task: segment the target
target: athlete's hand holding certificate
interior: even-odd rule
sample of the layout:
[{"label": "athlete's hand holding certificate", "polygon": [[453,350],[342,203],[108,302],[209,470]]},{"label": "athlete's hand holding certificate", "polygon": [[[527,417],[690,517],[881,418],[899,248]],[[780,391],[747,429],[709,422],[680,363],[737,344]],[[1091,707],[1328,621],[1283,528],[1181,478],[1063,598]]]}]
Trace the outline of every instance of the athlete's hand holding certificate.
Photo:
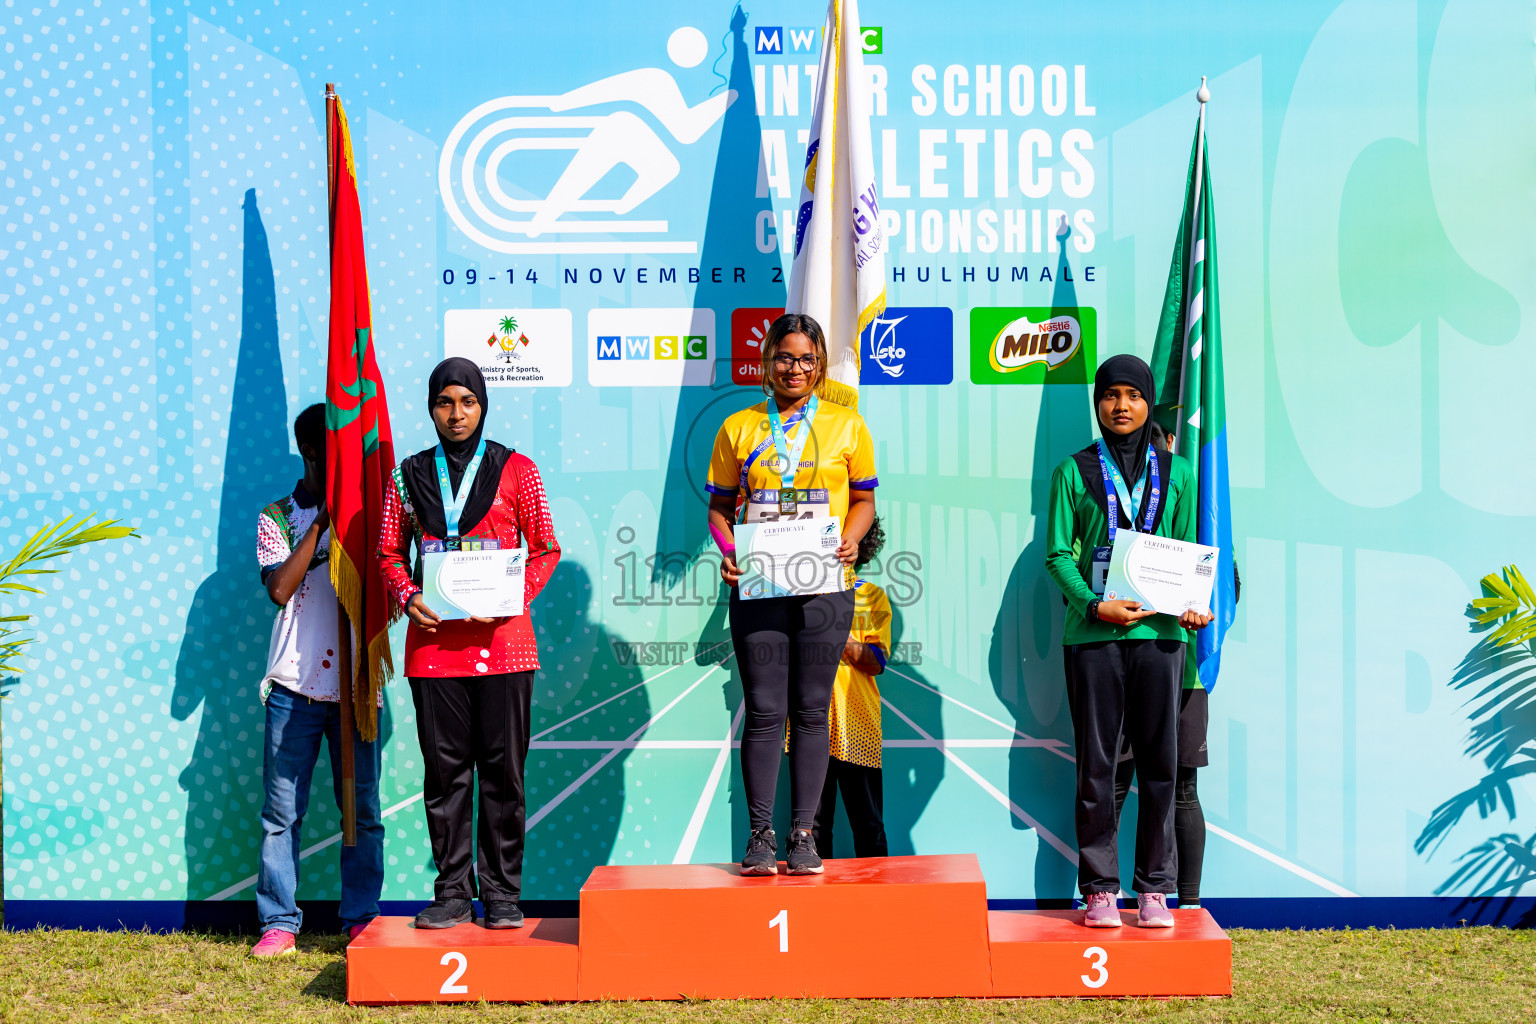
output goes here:
[{"label": "athlete's hand holding certificate", "polygon": [[845,589],[844,569],[836,554],[841,541],[841,516],[736,524],[734,538],[741,575],[738,586],[740,598],[745,600],[796,595],[801,596],[839,592]]},{"label": "athlete's hand holding certificate", "polygon": [[1216,567],[1218,563],[1218,548],[1122,529],[1115,536],[1104,592],[1104,600],[1139,602],[1142,610],[1181,616],[1188,612],[1208,617]]},{"label": "athlete's hand holding certificate", "polygon": [[524,614],[526,547],[501,549],[496,540],[476,539],[462,540],[459,550],[447,551],[442,541],[430,540],[423,544],[423,600],[440,620],[471,618],[484,621]]}]

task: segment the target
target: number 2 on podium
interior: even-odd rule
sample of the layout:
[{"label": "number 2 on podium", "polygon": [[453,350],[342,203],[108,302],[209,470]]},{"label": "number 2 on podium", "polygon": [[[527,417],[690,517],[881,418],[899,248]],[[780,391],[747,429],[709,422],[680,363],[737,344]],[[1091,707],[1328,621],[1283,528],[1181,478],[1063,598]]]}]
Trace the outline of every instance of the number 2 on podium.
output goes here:
[{"label": "number 2 on podium", "polygon": [[455,962],[457,966],[444,982],[440,989],[440,994],[450,995],[455,994],[467,994],[468,990],[467,985],[458,984],[459,979],[463,976],[467,969],[467,957],[461,952],[446,952],[440,960],[440,965],[445,966]]},{"label": "number 2 on podium", "polygon": [[783,909],[767,923],[770,929],[778,928],[780,932],[779,937],[779,953],[788,953],[789,949],[788,913],[787,909]]}]

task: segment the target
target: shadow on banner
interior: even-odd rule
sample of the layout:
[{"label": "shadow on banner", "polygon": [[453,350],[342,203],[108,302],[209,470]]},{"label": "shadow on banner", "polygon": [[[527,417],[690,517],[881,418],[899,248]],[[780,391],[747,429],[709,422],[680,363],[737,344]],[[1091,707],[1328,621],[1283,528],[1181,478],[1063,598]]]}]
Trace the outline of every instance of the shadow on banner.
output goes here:
[{"label": "shadow on banner", "polygon": [[[1029,508],[1034,518],[1031,536],[1010,572],[993,628],[987,666],[994,691],[1013,717],[1016,730],[1035,738],[1063,740],[1064,747],[1015,747],[1010,751],[1008,796],[1074,848],[1075,763],[1072,759],[1072,728],[1066,700],[1060,641],[1065,606],[1061,592],[1045,569],[1048,500],[1052,474],[1057,464],[1093,441],[1088,385],[1042,385],[1030,481]],[[1035,892],[1038,898],[1058,898],[1076,893],[1076,866],[1043,843],[1036,859]],[[1058,256],[1052,300],[1053,315],[1079,305],[1067,252],[1070,228],[1057,233]],[[1015,816],[1014,828],[1028,828]],[[1090,381],[1095,367],[1087,367]]]},{"label": "shadow on banner", "polygon": [[[707,537],[707,493],[703,490],[715,435],[725,417],[764,398],[759,388],[736,386],[732,378],[730,323],[732,309],[749,294],[751,305],[782,308],[786,293],[778,250],[761,254],[754,243],[759,215],[765,211],[773,217],[771,198],[757,196],[758,164],[762,142],[746,33],[748,16],[739,4],[732,13],[727,36],[730,59],[729,75],[720,87],[734,90],[736,97],[724,114],[700,258],[701,280],[694,293],[693,306],[713,309],[716,317],[716,357],[713,382],[707,387],[680,387],[666,465],[662,505],[658,521],[652,580],[666,592],[682,584]],[[734,268],[744,268],[750,291],[732,282]],[[721,268],[721,282],[714,281],[710,268]]]},{"label": "shadow on banner", "polygon": [[[213,572],[200,584],[191,605],[176,667],[170,713],[180,722],[198,716],[198,731],[190,761],[177,780],[188,797],[184,833],[188,901],[204,900],[256,874],[262,828],[264,711],[258,697],[275,610],[263,587],[255,558],[255,519],[264,506],[290,492],[302,474],[302,462],[291,453],[286,393],[279,348],[274,273],[255,188],[245,193],[241,329],[218,511],[216,560]],[[317,840],[339,828],[329,776],[314,774],[306,839]],[[335,857],[330,855],[301,891],[337,885]],[[381,742],[389,742],[390,721],[381,719]],[[236,898],[251,899],[255,890],[247,885]],[[197,923],[198,912],[189,909],[188,924]]]},{"label": "shadow on banner", "polygon": [[[561,560],[540,596],[536,626],[542,665],[564,677],[581,680],[555,711],[534,702],[533,742],[526,769],[528,831],[524,889],[531,897],[548,900],[575,900],[592,869],[612,861],[626,802],[626,765],[634,750],[624,744],[652,717],[651,702],[640,670],[632,658],[623,658],[627,645],[591,614],[595,588],[588,571],[574,560]],[[566,746],[572,743],[592,742],[588,747]]]}]

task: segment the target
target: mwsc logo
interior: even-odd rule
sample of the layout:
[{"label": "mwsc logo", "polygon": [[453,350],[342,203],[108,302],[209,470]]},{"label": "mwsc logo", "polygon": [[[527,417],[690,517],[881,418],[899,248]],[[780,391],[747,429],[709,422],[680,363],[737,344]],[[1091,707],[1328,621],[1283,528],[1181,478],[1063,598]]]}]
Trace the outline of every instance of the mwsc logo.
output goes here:
[{"label": "mwsc logo", "polygon": [[[823,33],[822,28],[817,26],[794,27],[772,26],[757,26],[752,33],[754,53],[759,56],[783,55],[787,53],[808,54],[819,52]],[[883,54],[883,27],[865,25],[861,30],[862,53],[867,54]]]},{"label": "mwsc logo", "polygon": [[696,359],[708,359],[708,337],[701,335],[674,336],[662,335],[599,335],[596,339],[597,344],[596,359],[603,360],[645,361],[655,360]]},{"label": "mwsc logo", "polygon": [[588,377],[593,386],[706,386],[713,382],[715,351],[714,310],[686,308],[594,309],[589,314]]}]

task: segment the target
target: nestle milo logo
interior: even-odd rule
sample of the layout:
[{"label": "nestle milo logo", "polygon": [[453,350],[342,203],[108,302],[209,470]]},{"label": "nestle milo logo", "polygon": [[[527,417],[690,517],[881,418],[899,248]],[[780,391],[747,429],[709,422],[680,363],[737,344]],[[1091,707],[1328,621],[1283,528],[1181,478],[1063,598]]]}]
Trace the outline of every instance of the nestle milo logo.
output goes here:
[{"label": "nestle milo logo", "polygon": [[1035,363],[1044,364],[1049,370],[1066,362],[1081,349],[1083,335],[1079,321],[1073,316],[1057,316],[1037,324],[1026,315],[1011,321],[999,331],[993,341],[990,353],[990,362],[993,369],[1002,373],[1014,372]]},{"label": "nestle milo logo", "polygon": [[973,307],[970,318],[970,375],[973,383],[1000,385],[1082,384],[1092,379],[1096,361],[1096,310],[1088,306]]}]

